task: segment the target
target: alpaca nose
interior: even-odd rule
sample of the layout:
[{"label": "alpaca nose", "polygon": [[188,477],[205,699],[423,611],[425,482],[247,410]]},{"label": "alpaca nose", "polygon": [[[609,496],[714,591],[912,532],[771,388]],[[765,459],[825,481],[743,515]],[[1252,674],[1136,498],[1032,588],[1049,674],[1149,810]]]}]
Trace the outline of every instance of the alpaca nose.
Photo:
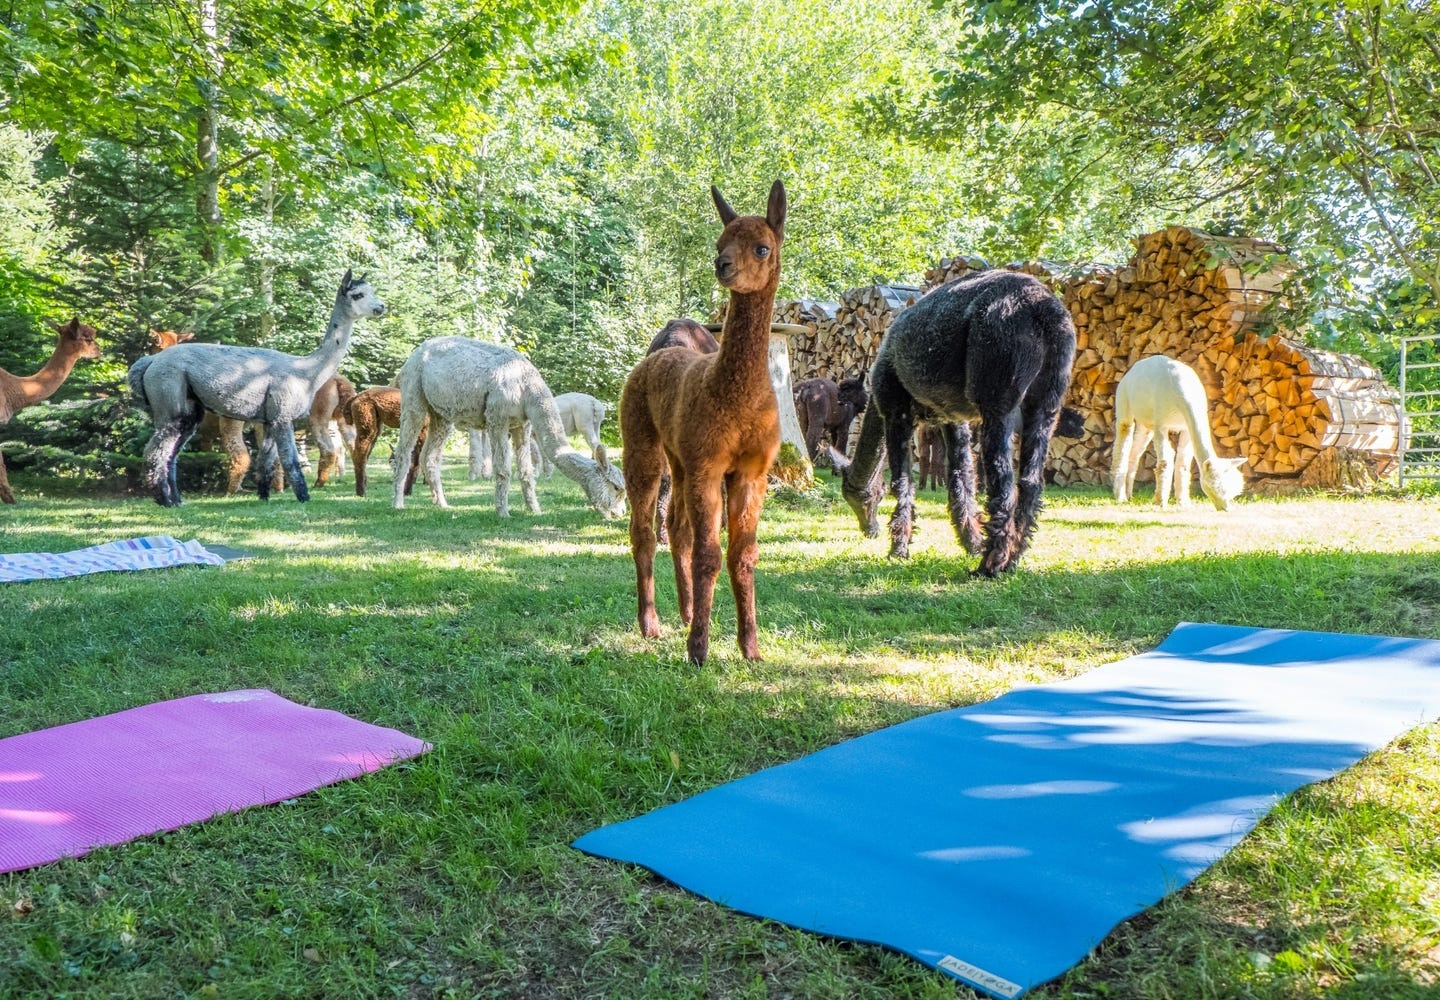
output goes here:
[{"label": "alpaca nose", "polygon": [[714,260],[714,266],[717,277],[723,278],[733,272],[735,266],[729,258],[722,256],[717,256]]},{"label": "alpaca nose", "polygon": [[373,316],[378,317],[385,314],[386,308],[383,303],[375,303],[372,309]]}]

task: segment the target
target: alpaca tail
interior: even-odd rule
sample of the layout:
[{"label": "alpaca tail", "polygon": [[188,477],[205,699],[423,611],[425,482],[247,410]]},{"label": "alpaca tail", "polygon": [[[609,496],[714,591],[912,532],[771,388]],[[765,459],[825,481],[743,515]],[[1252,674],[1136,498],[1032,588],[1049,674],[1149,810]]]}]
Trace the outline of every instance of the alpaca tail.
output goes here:
[{"label": "alpaca tail", "polygon": [[157,355],[143,355],[128,369],[127,380],[132,394],[141,407],[150,412],[150,405],[144,387],[144,374]]}]

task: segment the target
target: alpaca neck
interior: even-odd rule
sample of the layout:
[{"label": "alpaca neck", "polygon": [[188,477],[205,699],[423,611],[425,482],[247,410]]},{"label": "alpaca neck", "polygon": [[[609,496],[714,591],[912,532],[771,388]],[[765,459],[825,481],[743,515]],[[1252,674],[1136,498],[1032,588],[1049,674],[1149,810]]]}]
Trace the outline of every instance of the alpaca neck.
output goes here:
[{"label": "alpaca neck", "polygon": [[778,283],[778,260],[775,274],[770,283],[759,291],[747,293],[731,293],[713,376],[727,387],[742,386],[752,390],[762,387],[773,395],[768,366],[769,344],[774,300]]},{"label": "alpaca neck", "polygon": [[573,451],[565,434],[560,416],[552,397],[535,394],[527,402],[525,408],[526,418],[530,424],[542,454],[553,462],[562,452]]},{"label": "alpaca neck", "polygon": [[29,377],[15,378],[12,383],[5,386],[5,393],[12,413],[45,400],[54,394],[72,371],[79,357],[78,352],[67,350],[63,341],[42,368]]},{"label": "alpaca neck", "polygon": [[1203,393],[1200,399],[1186,399],[1182,408],[1196,458],[1202,464],[1218,457],[1215,450],[1208,423],[1208,405]]},{"label": "alpaca neck", "polygon": [[345,307],[343,296],[338,296],[324,336],[316,350],[302,359],[299,368],[306,374],[313,392],[335,375],[347,349],[356,320]]}]

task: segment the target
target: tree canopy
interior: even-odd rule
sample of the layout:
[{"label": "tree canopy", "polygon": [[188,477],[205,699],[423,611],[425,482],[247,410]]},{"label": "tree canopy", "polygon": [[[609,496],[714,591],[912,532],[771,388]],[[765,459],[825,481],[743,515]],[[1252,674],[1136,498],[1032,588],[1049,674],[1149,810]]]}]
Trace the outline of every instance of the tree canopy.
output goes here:
[{"label": "tree canopy", "polygon": [[193,330],[203,339],[309,350],[343,269],[369,272],[392,307],[389,319],[358,335],[344,371],[359,382],[386,381],[420,339],[459,332],[527,349],[558,391],[578,389],[613,398],[634,359],[665,318],[708,313],[717,300],[709,263],[717,227],[707,189],[717,183],[735,205],[759,204],[774,177],[785,179],[792,203],[782,294],[821,298],[872,280],[915,279],[942,254],[1120,260],[1135,234],[1176,222],[1281,239],[1304,258],[1318,329],[1382,355],[1397,328],[1433,320],[1439,295],[1440,39],[1433,7],[1396,0],[1178,0],[1174,3],[1031,0],[704,0],[673,6],[633,0],[149,0],[82,3],[18,0],[0,14],[0,366],[22,369],[42,361],[50,340],[41,321],[83,313],[125,362],[144,349],[149,327]]}]

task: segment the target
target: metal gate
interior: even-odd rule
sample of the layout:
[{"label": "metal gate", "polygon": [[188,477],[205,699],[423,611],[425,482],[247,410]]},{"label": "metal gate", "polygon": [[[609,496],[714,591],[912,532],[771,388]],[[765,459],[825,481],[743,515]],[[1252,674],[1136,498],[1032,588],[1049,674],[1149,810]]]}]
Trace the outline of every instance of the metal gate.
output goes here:
[{"label": "metal gate", "polygon": [[1402,337],[1401,345],[1400,384],[1402,419],[1400,433],[1399,485],[1403,488],[1407,480],[1440,480],[1440,335]]}]

